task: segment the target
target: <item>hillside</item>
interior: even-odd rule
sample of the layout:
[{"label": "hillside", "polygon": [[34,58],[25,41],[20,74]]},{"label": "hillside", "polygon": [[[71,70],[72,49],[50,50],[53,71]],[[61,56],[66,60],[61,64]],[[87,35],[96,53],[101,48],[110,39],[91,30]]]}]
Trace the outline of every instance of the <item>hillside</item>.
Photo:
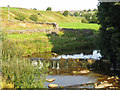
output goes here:
[{"label": "hillside", "polygon": [[63,16],[61,12],[47,11],[34,10],[30,9],[20,8],[11,8],[13,7],[9,8],[9,12],[7,7],[1,7],[0,10],[1,11],[0,16],[2,16],[2,19],[8,19],[8,13],[10,16],[9,15],[11,21],[12,20],[16,20],[15,17],[19,16],[17,15],[21,15],[25,16],[25,20],[23,21],[32,21],[28,18],[33,14],[36,14],[38,18],[38,22],[44,22],[42,23],[49,22],[54,22],[58,23],[63,22],[81,22],[81,18],[71,17],[73,16],[66,16],[68,17]]}]

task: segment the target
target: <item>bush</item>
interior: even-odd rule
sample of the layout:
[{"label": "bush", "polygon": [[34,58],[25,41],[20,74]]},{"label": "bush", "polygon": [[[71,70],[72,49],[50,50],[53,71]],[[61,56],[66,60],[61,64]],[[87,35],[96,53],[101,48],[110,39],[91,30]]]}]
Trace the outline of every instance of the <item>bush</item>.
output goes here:
[{"label": "bush", "polygon": [[51,7],[49,7],[45,10],[48,11],[52,11]]},{"label": "bush", "polygon": [[79,16],[79,14],[80,13],[76,12],[74,14],[75,17]]},{"label": "bush", "polygon": [[89,23],[90,21],[90,17],[92,17],[92,14],[90,13],[84,13],[83,12],[82,17],[85,17],[86,18]]},{"label": "bush", "polygon": [[31,20],[36,22],[38,19],[37,15],[34,14],[29,17]]},{"label": "bush", "polygon": [[73,16],[73,14],[71,13],[68,15]]},{"label": "bush", "polygon": [[89,8],[87,12],[90,12],[92,10],[90,9]]},{"label": "bush", "polygon": [[21,14],[18,15],[14,18],[21,21],[23,21],[25,20],[25,16]]},{"label": "bush", "polygon": [[98,22],[98,18],[96,14],[97,13],[93,14],[91,20],[90,18],[90,23],[97,23]]},{"label": "bush", "polygon": [[80,21],[83,23],[87,23],[89,22],[85,19],[87,18],[84,18]]},{"label": "bush", "polygon": [[33,10],[38,10],[35,8],[33,8]]},{"label": "bush", "polygon": [[65,16],[68,16],[69,12],[67,10],[63,12],[64,17]]}]

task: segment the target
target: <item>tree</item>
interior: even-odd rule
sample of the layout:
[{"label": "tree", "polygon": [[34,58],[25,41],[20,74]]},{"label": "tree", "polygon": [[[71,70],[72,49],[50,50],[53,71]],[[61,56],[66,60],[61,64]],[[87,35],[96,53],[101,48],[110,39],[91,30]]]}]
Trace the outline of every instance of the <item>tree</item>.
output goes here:
[{"label": "tree", "polygon": [[67,10],[63,12],[64,17],[65,16],[68,16],[69,12]]},{"label": "tree", "polygon": [[92,10],[95,11],[97,11],[97,9]]},{"label": "tree", "polygon": [[33,10],[38,10],[35,8],[33,8]]},{"label": "tree", "polygon": [[98,23],[98,18],[96,13],[94,13],[91,18],[90,21],[90,23]]},{"label": "tree", "polygon": [[102,55],[106,57],[108,59],[110,59],[110,62],[114,69],[115,71],[116,69],[116,62],[120,60],[120,12],[117,11],[120,11],[120,2],[114,3],[116,2],[111,2],[107,3],[103,2],[100,2],[98,8],[98,19],[101,26],[99,36],[99,43],[98,41],[99,48],[101,51]]},{"label": "tree", "polygon": [[36,22],[38,19],[37,15],[34,14],[29,17],[31,20]]},{"label": "tree", "polygon": [[85,12],[86,12],[86,10],[82,10]]},{"label": "tree", "polygon": [[80,13],[76,12],[75,11],[74,16],[78,17],[76,16],[79,16],[79,14]]},{"label": "tree", "polygon": [[7,5],[8,9],[10,6],[11,5]]},{"label": "tree", "polygon": [[87,12],[90,12],[92,10],[90,9],[89,8]]},{"label": "tree", "polygon": [[49,7],[45,10],[48,11],[52,11],[52,9],[53,8]]},{"label": "tree", "polygon": [[92,14],[90,13],[83,13],[81,16],[86,18],[89,23],[90,21],[90,17],[92,17]]}]

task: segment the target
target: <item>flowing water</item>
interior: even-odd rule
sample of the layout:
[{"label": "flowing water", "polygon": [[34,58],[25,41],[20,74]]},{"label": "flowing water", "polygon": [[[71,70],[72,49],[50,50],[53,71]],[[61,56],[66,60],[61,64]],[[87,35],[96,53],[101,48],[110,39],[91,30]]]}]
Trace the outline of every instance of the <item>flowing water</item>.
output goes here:
[{"label": "flowing water", "polygon": [[88,55],[84,55],[83,53],[79,54],[67,55],[61,55],[57,57],[51,58],[54,59],[62,59],[60,58],[67,59],[71,58],[74,59],[91,59],[100,60],[101,56],[102,57],[99,50],[93,50],[93,53]]}]

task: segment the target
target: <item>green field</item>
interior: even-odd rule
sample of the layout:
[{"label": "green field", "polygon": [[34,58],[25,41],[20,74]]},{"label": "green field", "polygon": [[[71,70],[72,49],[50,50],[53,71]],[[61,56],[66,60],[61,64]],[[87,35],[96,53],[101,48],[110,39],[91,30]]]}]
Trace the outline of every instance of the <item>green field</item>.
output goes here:
[{"label": "green field", "polygon": [[98,30],[99,29],[99,25],[97,24],[85,23],[73,22],[70,22],[66,23],[59,23],[59,27],[66,28],[79,29],[89,29]]}]

